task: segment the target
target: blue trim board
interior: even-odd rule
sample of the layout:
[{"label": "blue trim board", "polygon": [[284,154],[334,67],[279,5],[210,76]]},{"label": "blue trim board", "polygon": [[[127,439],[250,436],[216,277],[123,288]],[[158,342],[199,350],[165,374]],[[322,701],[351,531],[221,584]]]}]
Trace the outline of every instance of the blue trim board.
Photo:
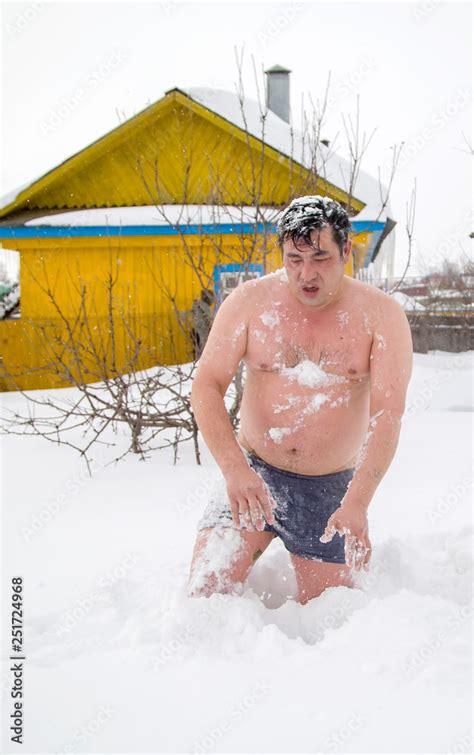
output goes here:
[{"label": "blue trim board", "polygon": [[366,231],[382,231],[385,227],[385,222],[381,221],[377,221],[363,220],[362,221],[352,220],[351,224],[355,232],[359,233]]},{"label": "blue trim board", "polygon": [[[181,233],[190,235],[213,234],[262,233],[266,230],[275,233],[277,224],[225,223],[223,224],[195,224],[175,226],[148,226],[144,225],[130,226],[89,226],[85,227],[69,226],[0,226],[0,239],[29,238],[95,237],[132,236],[177,236]],[[367,231],[382,231],[385,225],[382,221],[352,221],[353,228],[356,233]]]},{"label": "blue trim board", "polygon": [[271,227],[263,223],[255,224],[247,223],[237,224],[222,224],[182,225],[178,227],[168,226],[92,226],[83,227],[71,226],[0,226],[0,238],[10,238],[85,237],[136,236],[177,236],[181,233],[193,235],[209,234],[262,233]]}]

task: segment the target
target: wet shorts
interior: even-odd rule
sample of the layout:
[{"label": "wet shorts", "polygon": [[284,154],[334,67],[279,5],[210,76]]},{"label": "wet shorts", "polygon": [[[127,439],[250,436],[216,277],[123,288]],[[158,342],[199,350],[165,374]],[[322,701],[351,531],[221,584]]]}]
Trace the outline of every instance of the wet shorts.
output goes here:
[{"label": "wet shorts", "polygon": [[[323,533],[330,515],[339,507],[355,471],[353,468],[325,475],[306,475],[280,469],[269,464],[252,452],[245,451],[250,466],[261,476],[278,506],[274,510],[275,523],[271,525],[265,521],[264,531],[270,531],[280,537],[286,549],[291,553],[307,559],[345,564],[344,537],[336,533],[330,543],[322,543],[318,540]],[[236,527],[233,522],[224,477],[216,485],[212,492],[204,513],[198,523],[198,529],[219,525]],[[243,529],[251,529],[246,526],[241,514],[240,521]]]}]

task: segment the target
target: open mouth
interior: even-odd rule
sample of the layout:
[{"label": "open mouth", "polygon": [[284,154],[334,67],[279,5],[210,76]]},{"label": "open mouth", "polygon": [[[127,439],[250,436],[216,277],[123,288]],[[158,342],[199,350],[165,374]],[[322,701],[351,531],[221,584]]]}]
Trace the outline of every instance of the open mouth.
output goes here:
[{"label": "open mouth", "polygon": [[318,292],[319,288],[318,286],[303,286],[302,289],[306,296],[307,295],[314,295]]}]

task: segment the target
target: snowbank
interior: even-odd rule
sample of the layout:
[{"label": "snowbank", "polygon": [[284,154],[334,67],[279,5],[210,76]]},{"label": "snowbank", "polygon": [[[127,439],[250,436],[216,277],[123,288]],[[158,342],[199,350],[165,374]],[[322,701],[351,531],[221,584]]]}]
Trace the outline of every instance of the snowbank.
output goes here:
[{"label": "snowbank", "polygon": [[[194,466],[192,447],[183,449],[178,467],[171,465],[171,453],[161,451],[145,463],[130,457],[116,466],[105,466],[116,450],[96,452],[94,476],[91,480],[72,450],[28,438],[2,437],[2,468],[5,577],[23,576],[25,613],[25,752],[67,752],[418,753],[469,752],[471,612],[469,601],[472,573],[470,490],[471,481],[472,354],[417,354],[398,454],[369,509],[373,550],[370,572],[360,575],[358,589],[332,588],[303,607],[295,602],[296,586],[288,555],[279,541],[274,541],[256,564],[242,594],[195,599],[186,597],[186,582],[197,523],[217,470],[208,452],[201,468]],[[5,694],[3,752],[17,751],[9,739],[11,673],[4,663],[1,685]],[[2,393],[0,402],[12,410],[22,404],[21,396]],[[4,601],[4,628],[9,621],[8,601]]]}]

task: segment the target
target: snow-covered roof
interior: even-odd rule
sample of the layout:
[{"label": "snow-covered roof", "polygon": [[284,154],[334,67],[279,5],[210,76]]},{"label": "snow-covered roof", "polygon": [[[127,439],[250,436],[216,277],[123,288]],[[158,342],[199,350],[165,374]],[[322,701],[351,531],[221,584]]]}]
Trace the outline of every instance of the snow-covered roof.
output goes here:
[{"label": "snow-covered roof", "polygon": [[[301,133],[297,129],[292,130],[290,125],[270,110],[266,110],[265,125],[262,134],[262,113],[258,101],[245,97],[242,108],[236,92],[206,87],[180,87],[176,89],[191,99],[240,128],[248,129],[249,133],[259,139],[263,138],[266,143],[284,155],[308,167],[310,166],[310,150]],[[377,218],[383,223],[387,217],[393,217],[389,203],[380,215],[380,194],[378,180],[360,169],[352,194],[358,199],[362,200],[366,205],[362,211],[353,218],[357,220],[373,220]],[[333,152],[321,142],[319,147],[324,165],[324,170],[320,167],[321,174],[328,181],[344,190],[348,190],[350,164],[347,159]],[[0,201],[0,210],[16,200],[19,194],[45,175],[45,173],[7,193]],[[106,208],[107,214],[116,209],[121,211],[134,208]],[[69,155],[60,161],[59,165],[75,155]],[[71,215],[67,212],[69,225]]]},{"label": "snow-covered roof", "polygon": [[25,222],[26,226],[48,225],[53,226],[75,226],[79,227],[96,226],[163,226],[183,224],[191,224],[202,225],[224,223],[248,223],[263,222],[274,223],[279,212],[278,208],[270,207],[206,205],[175,205],[118,207],[106,208],[95,208],[80,210],[74,210],[38,217]]},{"label": "snow-covered roof", "polygon": [[30,180],[25,183],[18,186],[2,196],[0,200],[0,210],[12,203],[16,200],[20,193],[27,189],[34,183],[42,178],[45,174],[41,174]]},{"label": "snow-covered roof", "polygon": [[[178,88],[190,98],[242,129],[247,128],[250,134],[260,139],[263,137],[265,143],[287,156],[292,158],[309,168],[311,156],[307,142],[300,131],[294,129],[292,134],[292,126],[268,109],[266,113],[264,129],[262,134],[262,113],[260,105],[256,100],[245,98],[241,107],[238,95],[229,91],[205,87]],[[380,193],[378,180],[360,169],[353,190],[353,195],[366,203],[366,207],[354,218],[358,220],[376,220],[380,211]],[[350,172],[350,161],[334,152],[324,144],[320,142],[321,163],[325,163],[323,171],[320,166],[322,177],[344,190],[349,190]],[[389,203],[378,219],[383,222],[388,217],[393,217]]]}]

